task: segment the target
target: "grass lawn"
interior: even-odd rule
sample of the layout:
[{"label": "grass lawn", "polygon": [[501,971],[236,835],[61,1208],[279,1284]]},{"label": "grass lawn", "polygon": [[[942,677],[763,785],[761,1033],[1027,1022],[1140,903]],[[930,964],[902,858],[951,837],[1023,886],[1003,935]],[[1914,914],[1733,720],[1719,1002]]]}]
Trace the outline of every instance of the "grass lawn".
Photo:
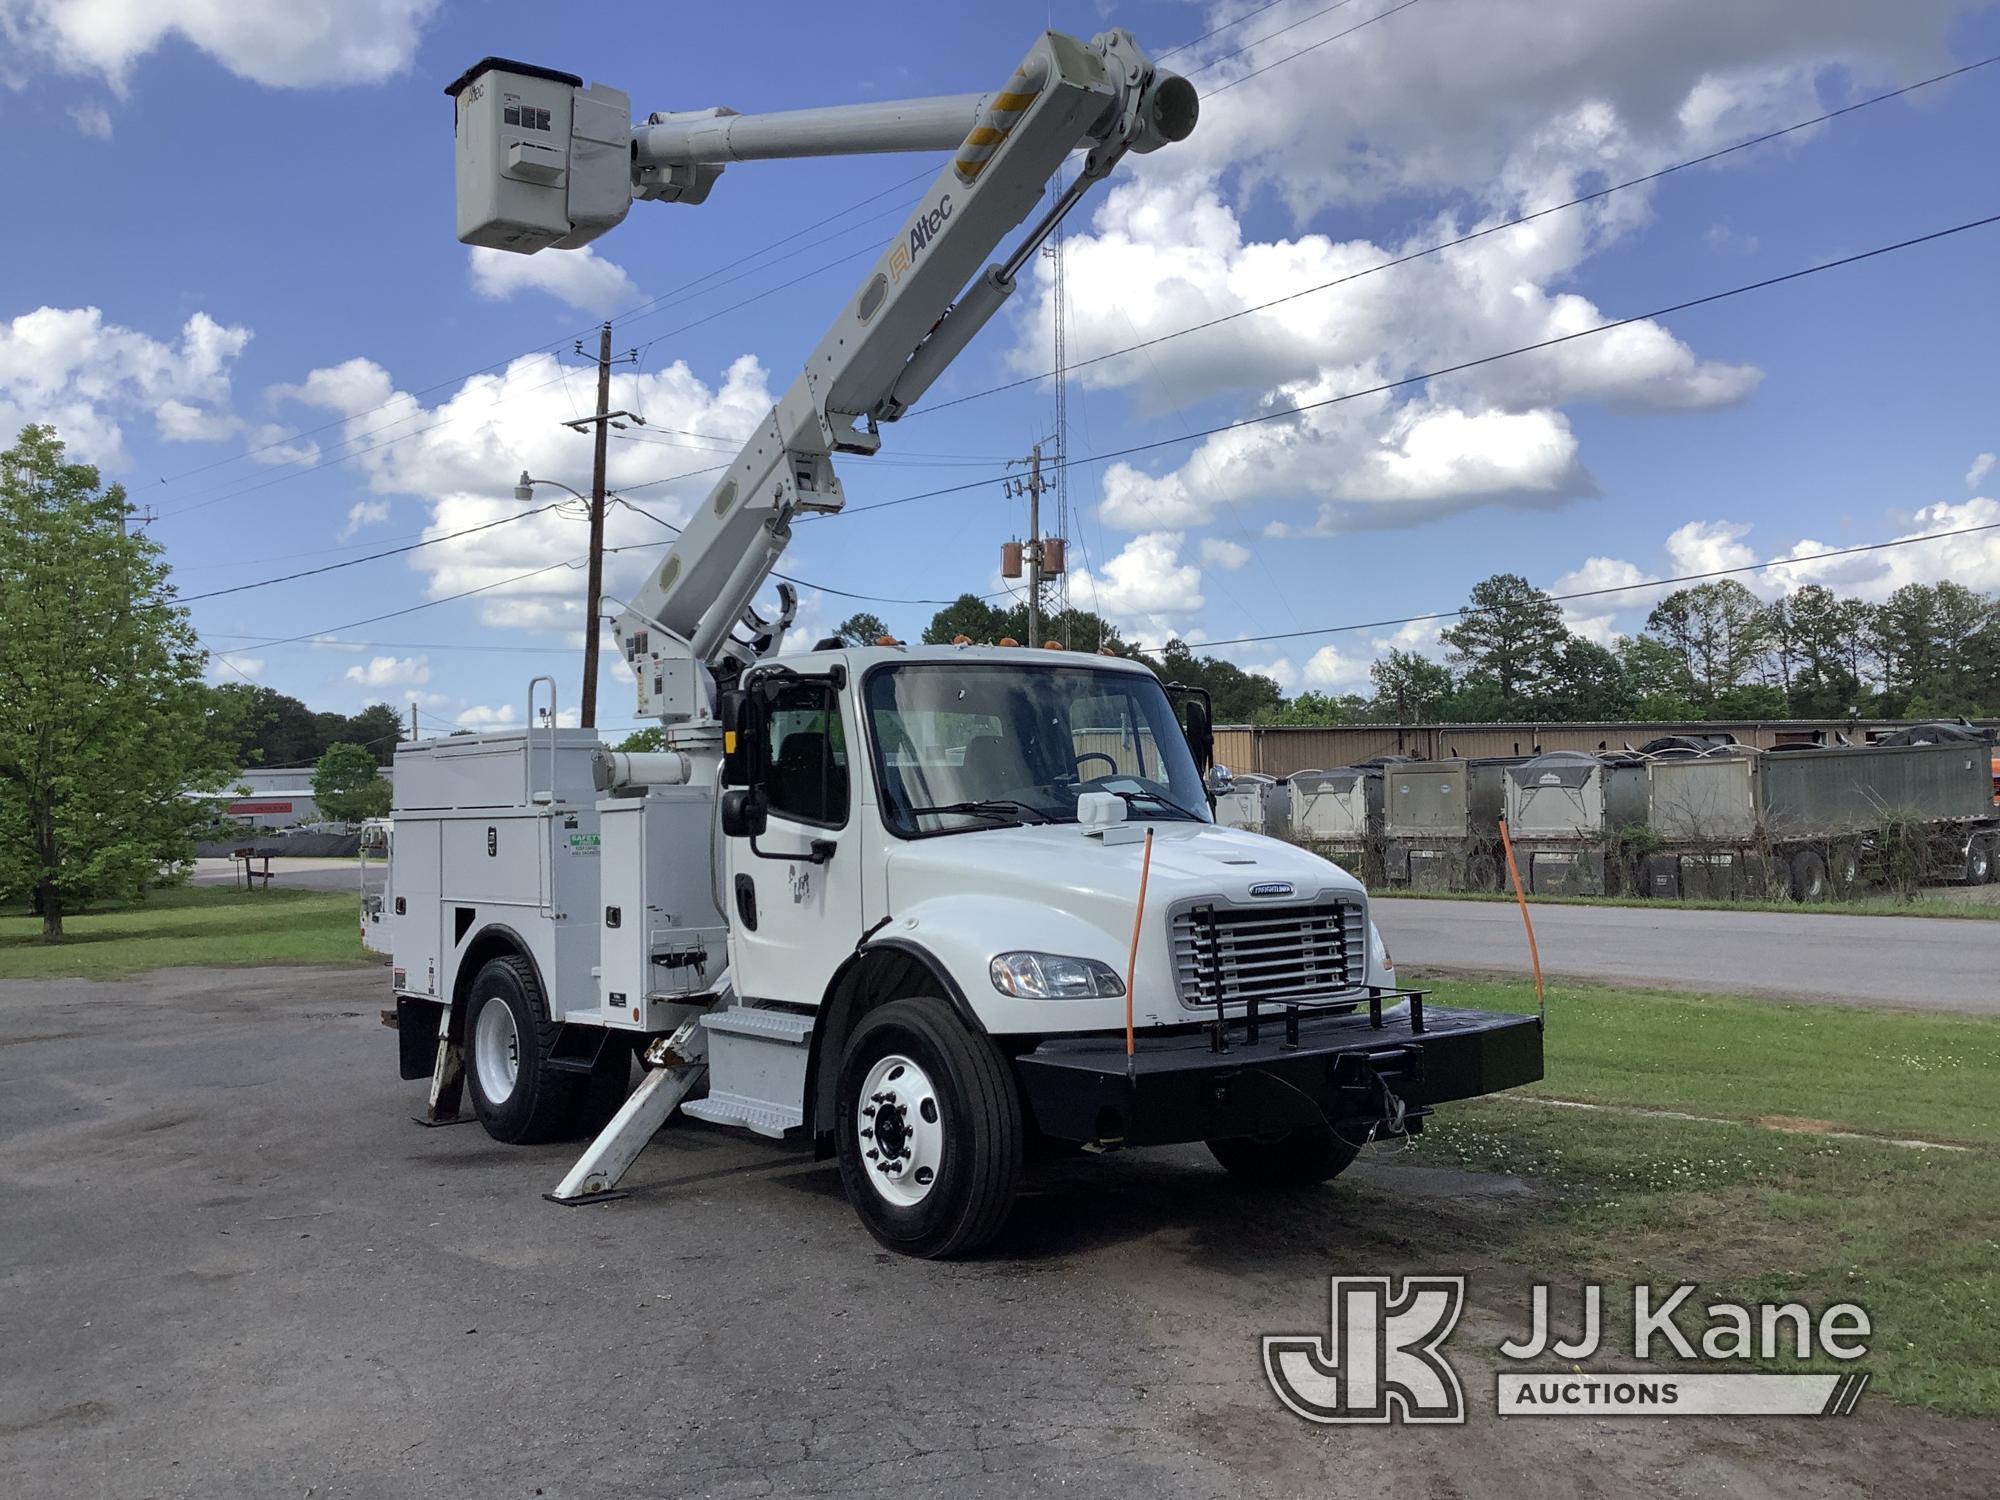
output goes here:
[{"label": "grass lawn", "polygon": [[[1915,916],[2000,921],[2000,902],[1944,899],[1925,896],[1906,902],[1880,897],[1849,901],[1804,903],[1788,900],[1661,899],[1631,896],[1608,897],[1529,895],[1530,905],[1555,905],[1826,914],[1836,915]],[[1452,901],[1515,902],[1512,892],[1417,891],[1404,888],[1371,887],[1371,895],[1381,898]]]},{"label": "grass lawn", "polygon": [[[1699,1284],[1692,1306],[1718,1300],[1858,1301],[1875,1324],[1865,1362],[1883,1395],[1957,1414],[2000,1415],[2000,1410],[2000,1022],[1561,985],[1549,989],[1546,1081],[1524,1091],[1442,1109],[1419,1142],[1421,1158],[1538,1179],[1556,1193],[1496,1246],[1502,1256],[1563,1282]],[[1445,982],[1438,1002],[1532,1012],[1532,984]],[[1964,1145],[1965,1151],[1918,1149],[1833,1132]],[[1610,1105],[1606,1112],[1555,1107],[1536,1098]],[[1606,1318],[1626,1298],[1607,1289]]]},{"label": "grass lawn", "polygon": [[210,887],[183,887],[153,891],[141,903],[66,917],[63,942],[42,943],[40,919],[13,908],[0,916],[0,979],[108,978],[165,966],[324,963],[363,960],[354,894],[289,890],[248,891]]}]

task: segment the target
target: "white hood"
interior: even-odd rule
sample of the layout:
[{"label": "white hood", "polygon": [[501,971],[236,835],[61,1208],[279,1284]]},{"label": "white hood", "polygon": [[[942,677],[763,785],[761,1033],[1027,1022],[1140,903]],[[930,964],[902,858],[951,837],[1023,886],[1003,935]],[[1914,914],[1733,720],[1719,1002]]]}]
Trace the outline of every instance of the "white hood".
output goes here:
[{"label": "white hood", "polygon": [[1155,831],[1134,992],[1134,1017],[1139,1024],[1173,1024],[1188,1021],[1175,988],[1168,911],[1181,902],[1206,899],[1225,905],[1304,903],[1331,894],[1365,904],[1364,888],[1353,876],[1318,855],[1264,836],[1213,824],[1176,821],[1114,823],[1109,829],[1061,824],[978,830],[907,841],[894,849],[887,860],[888,904],[895,935],[925,946],[946,962],[977,1009],[1002,1013],[995,1031],[1080,1030],[1123,1025],[1122,1000],[1021,1001],[1000,995],[991,985],[986,966],[1001,951],[1032,950],[1100,960],[1122,977],[1127,969],[1148,826]]}]

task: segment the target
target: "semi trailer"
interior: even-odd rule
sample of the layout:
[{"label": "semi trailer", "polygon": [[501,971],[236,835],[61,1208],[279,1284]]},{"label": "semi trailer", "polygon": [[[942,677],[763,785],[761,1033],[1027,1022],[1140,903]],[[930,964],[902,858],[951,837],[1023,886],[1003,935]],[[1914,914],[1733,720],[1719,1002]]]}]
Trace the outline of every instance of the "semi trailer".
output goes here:
[{"label": "semi trailer", "polygon": [[[546,1140],[604,1124],[549,1197],[567,1205],[604,1200],[671,1114],[800,1142],[836,1159],[849,1202],[882,1245],[919,1257],[965,1254],[997,1232],[1030,1149],[1043,1141],[1103,1149],[1204,1141],[1224,1168],[1253,1184],[1301,1185],[1332,1178],[1373,1138],[1417,1133],[1435,1107],[1541,1077],[1539,1018],[1447,1008],[1400,986],[1359,881],[1311,852],[1214,822],[1202,782],[1214,743],[1205,699],[1116,656],[997,645],[780,648],[796,602],[782,585],[774,613],[755,607],[798,518],[843,508],[834,455],[866,457],[992,315],[1055,223],[1127,153],[1172,145],[1195,127],[1195,91],[1113,30],[1086,42],[1049,31],[995,93],[760,116],[701,110],[630,121],[626,95],[553,70],[488,58],[455,82],[461,239],[525,253],[584,245],[621,219],[633,198],[699,204],[728,164],[758,157],[940,148],[954,154],[775,407],[615,617],[616,638],[665,748],[624,754],[561,722],[553,680],[529,684],[522,729],[406,744],[398,750],[389,882],[382,895],[402,1076],[427,1080],[426,1120],[456,1120],[465,1099],[496,1141]],[[1083,169],[1002,259],[982,264],[1043,199],[1043,184],[1077,150]]]}]

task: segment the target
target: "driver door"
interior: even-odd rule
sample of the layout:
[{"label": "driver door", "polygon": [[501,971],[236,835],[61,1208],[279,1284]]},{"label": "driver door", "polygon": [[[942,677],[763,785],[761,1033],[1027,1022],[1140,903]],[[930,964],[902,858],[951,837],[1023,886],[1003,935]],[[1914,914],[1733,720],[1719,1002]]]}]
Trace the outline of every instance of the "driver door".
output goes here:
[{"label": "driver door", "polygon": [[769,804],[768,825],[761,837],[727,839],[732,979],[740,996],[817,1006],[836,967],[852,950],[861,930],[862,842],[855,829],[855,762],[850,750],[860,743],[850,722],[851,698],[826,678],[800,677],[758,684],[765,728],[756,776]]}]

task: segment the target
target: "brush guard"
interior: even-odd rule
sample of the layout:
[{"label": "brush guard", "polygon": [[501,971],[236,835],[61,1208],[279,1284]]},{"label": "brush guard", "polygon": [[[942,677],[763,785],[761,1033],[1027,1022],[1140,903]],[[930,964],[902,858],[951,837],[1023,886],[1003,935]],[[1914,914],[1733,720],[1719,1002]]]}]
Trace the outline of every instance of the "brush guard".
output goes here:
[{"label": "brush guard", "polygon": [[1426,1005],[1427,990],[1370,988],[1361,1001],[1284,1005],[1276,1016],[1246,1013],[1139,1037],[1129,1057],[1122,1034],[1050,1039],[1013,1060],[1027,1103],[1043,1135],[1095,1146],[1156,1145],[1261,1135],[1304,1126],[1330,1125],[1348,1139],[1419,1132],[1436,1105],[1517,1087],[1543,1077],[1543,1029],[1538,1017]]}]

